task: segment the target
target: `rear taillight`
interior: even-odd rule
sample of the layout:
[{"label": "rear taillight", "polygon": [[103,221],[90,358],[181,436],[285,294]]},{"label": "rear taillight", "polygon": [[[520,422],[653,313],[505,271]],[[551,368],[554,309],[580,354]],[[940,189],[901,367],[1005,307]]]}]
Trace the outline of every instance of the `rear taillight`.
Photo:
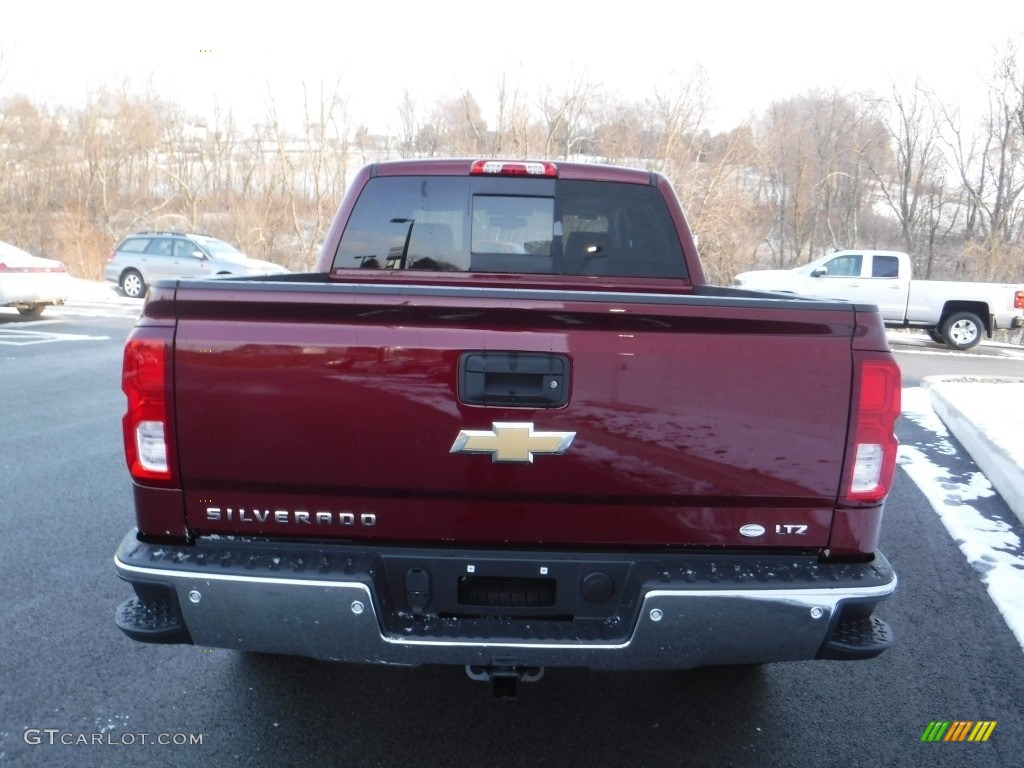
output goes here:
[{"label": "rear taillight", "polygon": [[1014,309],[1024,309],[1024,291],[1016,291],[1014,295]]},{"label": "rear taillight", "polygon": [[890,356],[855,360],[854,368],[854,409],[851,421],[851,434],[848,448],[843,497],[849,502],[875,504],[880,503],[890,490],[895,472],[898,444],[893,430],[901,409],[901,375],[899,367]]},{"label": "rear taillight", "polygon": [[124,350],[122,376],[122,388],[127,397],[127,410],[123,423],[126,459],[132,478],[142,482],[171,482],[175,480],[168,388],[170,380],[170,343],[162,338],[143,338],[129,338]]}]

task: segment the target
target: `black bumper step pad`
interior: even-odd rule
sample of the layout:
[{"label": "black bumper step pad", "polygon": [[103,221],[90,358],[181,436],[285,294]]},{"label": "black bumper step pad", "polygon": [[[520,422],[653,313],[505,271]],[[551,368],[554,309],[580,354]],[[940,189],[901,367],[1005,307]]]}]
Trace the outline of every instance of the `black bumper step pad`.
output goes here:
[{"label": "black bumper step pad", "polygon": [[134,640],[151,643],[188,644],[192,642],[177,603],[173,600],[161,599],[144,600],[135,596],[121,604],[116,612],[115,623],[122,631]]},{"label": "black bumper step pad", "polygon": [[893,632],[885,621],[876,617],[862,617],[842,620],[837,624],[830,637],[823,646],[818,658],[832,660],[860,660],[873,658],[881,654],[893,644]]}]

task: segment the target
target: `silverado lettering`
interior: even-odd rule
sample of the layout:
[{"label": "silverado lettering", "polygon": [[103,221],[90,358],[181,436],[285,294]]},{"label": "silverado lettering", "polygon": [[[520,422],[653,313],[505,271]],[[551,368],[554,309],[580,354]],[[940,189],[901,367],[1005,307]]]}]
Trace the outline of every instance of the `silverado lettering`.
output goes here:
[{"label": "silverado lettering", "polygon": [[623,670],[872,658],[891,646],[891,632],[876,610],[896,589],[897,578],[877,543],[896,464],[900,379],[877,306],[708,285],[680,203],[664,175],[632,168],[532,161],[408,160],[369,165],[351,181],[312,273],[154,282],[123,354],[124,448],[134,490],[135,522],[115,554],[115,570],[136,592],[117,610],[116,623],[131,638],[371,664],[456,664],[502,692],[554,665]]},{"label": "silverado lettering", "polygon": [[241,523],[264,523],[271,522],[281,524],[296,523],[307,524],[353,526],[357,524],[370,528],[376,524],[376,515],[371,513],[334,512],[322,511],[315,512],[301,511],[256,509],[247,510],[243,508],[235,509],[230,508],[206,507],[206,519],[211,522],[225,521],[231,522],[236,520]]}]

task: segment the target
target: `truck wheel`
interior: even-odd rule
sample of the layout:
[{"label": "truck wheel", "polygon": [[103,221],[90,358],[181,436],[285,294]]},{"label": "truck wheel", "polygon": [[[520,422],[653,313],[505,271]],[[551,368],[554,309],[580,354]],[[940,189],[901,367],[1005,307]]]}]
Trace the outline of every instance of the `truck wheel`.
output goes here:
[{"label": "truck wheel", "polygon": [[945,340],[941,333],[936,329],[927,329],[926,333],[930,339],[936,343],[941,344],[945,344]]},{"label": "truck wheel", "polygon": [[36,304],[18,306],[17,309],[20,315],[31,318],[37,318],[41,316],[44,310],[45,304],[38,303]]},{"label": "truck wheel", "polygon": [[125,295],[131,298],[140,298],[145,295],[146,286],[141,274],[135,270],[127,270],[121,275],[120,285]]},{"label": "truck wheel", "polygon": [[942,327],[942,334],[943,340],[949,347],[959,350],[971,349],[981,341],[982,334],[984,327],[981,321],[975,314],[968,312],[959,312],[949,316]]}]

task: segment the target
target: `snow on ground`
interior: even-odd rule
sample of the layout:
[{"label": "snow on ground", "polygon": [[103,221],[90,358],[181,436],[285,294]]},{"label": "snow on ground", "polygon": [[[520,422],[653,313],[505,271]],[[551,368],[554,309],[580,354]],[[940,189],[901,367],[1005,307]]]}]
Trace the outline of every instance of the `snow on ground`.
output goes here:
[{"label": "snow on ground", "polygon": [[[933,463],[922,450],[914,446],[902,445],[899,450],[899,461],[902,468],[921,490],[986,587],[991,597],[1024,650],[1024,558],[1021,554],[1021,541],[1006,522],[984,516],[971,502],[996,493],[985,476],[978,471],[965,478],[954,478],[945,468]],[[1001,442],[1014,452],[1022,450],[1020,433],[1010,439],[1013,420],[1006,416],[1020,410],[1019,402],[1008,411],[1005,396],[999,392],[1006,384],[988,385],[975,384],[971,399],[979,402],[979,428],[989,429],[994,442]],[[957,452],[946,427],[933,410],[930,392],[924,388],[903,389],[903,415],[935,435],[935,441],[930,447],[943,454],[953,455]],[[993,397],[977,398],[977,389],[980,385],[992,390]]]},{"label": "snow on ground", "polygon": [[94,281],[77,278],[71,278],[72,290],[68,300],[75,303],[84,302],[97,302],[130,303],[137,306],[141,306],[141,299],[129,299],[120,294],[115,284],[111,282],[104,282]]},{"label": "snow on ground", "polygon": [[995,379],[985,379],[974,377],[943,377],[940,383],[934,385],[942,395],[956,404],[957,409],[994,447],[1009,458],[1016,467],[1024,467],[1024,379],[1018,382]]}]

